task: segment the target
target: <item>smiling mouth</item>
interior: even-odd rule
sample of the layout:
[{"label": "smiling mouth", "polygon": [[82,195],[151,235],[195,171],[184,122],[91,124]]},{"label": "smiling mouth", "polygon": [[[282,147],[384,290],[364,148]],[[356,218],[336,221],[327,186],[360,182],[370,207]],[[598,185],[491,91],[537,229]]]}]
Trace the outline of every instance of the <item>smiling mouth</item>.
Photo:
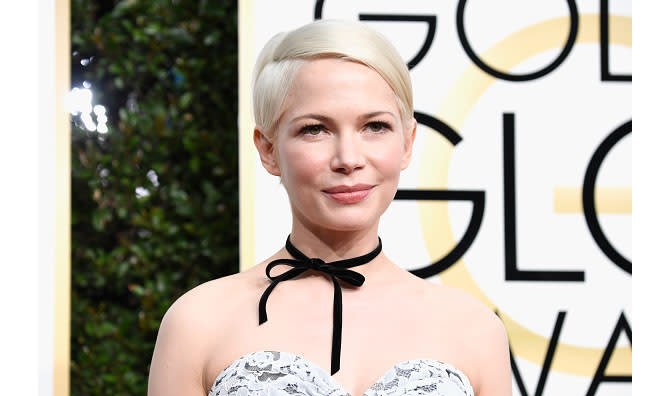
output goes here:
[{"label": "smiling mouth", "polygon": [[353,186],[337,186],[323,191],[328,197],[340,203],[349,204],[357,203],[363,201],[369,194],[375,186],[369,185],[358,184]]}]

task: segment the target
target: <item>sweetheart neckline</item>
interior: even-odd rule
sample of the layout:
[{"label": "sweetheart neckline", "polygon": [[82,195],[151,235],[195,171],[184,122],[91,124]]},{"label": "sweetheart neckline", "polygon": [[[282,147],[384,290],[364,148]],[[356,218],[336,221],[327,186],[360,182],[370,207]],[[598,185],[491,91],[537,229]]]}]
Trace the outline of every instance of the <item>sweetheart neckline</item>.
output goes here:
[{"label": "sweetheart neckline", "polygon": [[[259,350],[244,354],[234,360],[216,376],[209,391],[208,395],[217,384],[217,381],[225,375],[228,370],[244,359],[258,353],[276,353],[286,355],[300,360],[304,362],[308,365],[317,370],[325,377],[339,388],[350,396],[354,395],[331,375],[319,365],[305,358],[290,352],[271,350]],[[474,395],[474,391],[466,374],[452,365],[448,363],[435,359],[429,358],[413,358],[396,363],[387,370],[369,387],[365,390],[362,396],[366,396],[379,382],[383,380],[386,375],[400,365],[411,362],[419,361],[423,361],[446,367],[449,371],[454,372],[461,381],[466,389],[469,389]]]}]

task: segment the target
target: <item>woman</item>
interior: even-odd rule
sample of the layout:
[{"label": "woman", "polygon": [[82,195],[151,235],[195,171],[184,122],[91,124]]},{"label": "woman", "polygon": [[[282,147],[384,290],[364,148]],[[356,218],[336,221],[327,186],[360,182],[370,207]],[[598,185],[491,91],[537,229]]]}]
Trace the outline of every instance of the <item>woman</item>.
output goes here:
[{"label": "woman", "polygon": [[265,170],[279,177],[288,194],[294,223],[285,248],[249,270],[205,283],[180,297],[165,314],[156,343],[149,381],[149,395],[297,394],[324,395],[428,394],[441,395],[511,395],[511,383],[507,338],[501,322],[488,308],[464,292],[418,278],[389,260],[382,251],[378,231],[379,220],[396,193],[400,172],[409,165],[416,131],[409,72],[399,54],[385,38],[360,22],[318,21],[273,38],[260,53],[254,73],[253,103],[255,120],[254,141]]}]

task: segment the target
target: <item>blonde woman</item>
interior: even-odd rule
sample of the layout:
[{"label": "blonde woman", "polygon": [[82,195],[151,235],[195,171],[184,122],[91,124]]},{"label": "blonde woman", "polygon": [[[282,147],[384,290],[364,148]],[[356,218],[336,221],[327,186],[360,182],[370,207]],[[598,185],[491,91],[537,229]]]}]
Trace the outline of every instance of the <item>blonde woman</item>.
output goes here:
[{"label": "blonde woman", "polygon": [[176,300],[163,318],[153,356],[149,381],[149,395],[418,395],[511,395],[509,354],[505,329],[493,312],[465,292],[416,277],[387,258],[378,235],[379,219],[396,194],[400,172],[409,165],[416,131],[411,83],[408,69],[394,47],[384,37],[362,23],[324,20],[276,36],[265,45],[256,63],[253,80],[254,141],[264,168],[271,174],[279,177],[288,194],[292,213],[292,229],[284,248],[250,269],[200,285]]}]

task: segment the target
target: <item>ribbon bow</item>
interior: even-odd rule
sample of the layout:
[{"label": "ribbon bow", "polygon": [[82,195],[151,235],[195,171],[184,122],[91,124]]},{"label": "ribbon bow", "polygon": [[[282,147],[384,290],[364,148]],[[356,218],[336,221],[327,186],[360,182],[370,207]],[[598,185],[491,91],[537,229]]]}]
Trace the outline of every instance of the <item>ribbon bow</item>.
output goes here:
[{"label": "ribbon bow", "polygon": [[[309,258],[291,244],[289,235],[286,242],[286,250],[296,259],[278,259],[271,262],[266,266],[266,275],[272,282],[263,293],[259,305],[259,325],[267,321],[266,303],[270,294],[278,283],[298,276],[309,269],[323,272],[330,276],[334,285],[333,334],[333,338],[331,354],[331,376],[340,369],[341,336],[342,328],[342,290],[337,278],[353,286],[360,287],[366,279],[363,275],[348,268],[367,263],[376,257],[382,251],[381,239],[378,238],[379,244],[373,251],[363,256],[327,263],[319,258]],[[294,268],[276,276],[270,274],[273,267],[284,264]]]}]

